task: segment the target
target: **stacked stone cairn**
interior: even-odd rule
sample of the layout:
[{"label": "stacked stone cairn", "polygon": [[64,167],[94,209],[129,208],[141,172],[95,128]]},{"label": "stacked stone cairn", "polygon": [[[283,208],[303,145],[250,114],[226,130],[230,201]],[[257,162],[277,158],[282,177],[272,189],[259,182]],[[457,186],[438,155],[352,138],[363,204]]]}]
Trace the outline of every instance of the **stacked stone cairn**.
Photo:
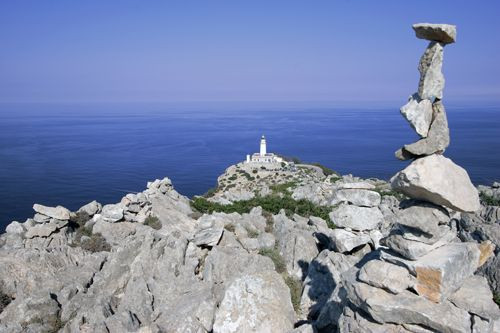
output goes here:
[{"label": "stacked stone cairn", "polygon": [[495,246],[491,243],[460,242],[457,237],[457,222],[462,212],[474,212],[480,209],[478,193],[465,170],[442,155],[450,142],[446,113],[442,102],[444,83],[442,71],[443,52],[445,45],[456,41],[456,27],[452,25],[423,23],[413,25],[417,38],[431,41],[419,62],[420,80],[418,90],[401,109],[401,113],[421,138],[417,142],[406,145],[395,153],[397,158],[404,160],[413,159],[410,164],[391,179],[391,188],[406,195],[410,199],[402,201],[395,225],[388,236],[381,240],[382,248],[359,268],[355,268],[344,274],[344,284],[349,304],[339,318],[338,327],[341,332],[500,332],[500,311],[495,303],[486,279],[473,274],[493,253]]}]

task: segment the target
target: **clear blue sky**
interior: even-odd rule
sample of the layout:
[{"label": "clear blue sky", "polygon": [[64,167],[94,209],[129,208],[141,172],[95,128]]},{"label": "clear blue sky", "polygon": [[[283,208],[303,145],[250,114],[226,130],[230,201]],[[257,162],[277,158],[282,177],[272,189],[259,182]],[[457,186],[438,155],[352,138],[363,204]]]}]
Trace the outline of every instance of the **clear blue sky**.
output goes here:
[{"label": "clear blue sky", "polygon": [[418,81],[417,62],[427,43],[415,38],[410,24],[418,22],[450,23],[458,25],[458,42],[445,48],[446,97],[456,101],[500,101],[500,1],[423,0],[329,1],[214,0],[208,1],[93,1],[0,1],[0,102],[20,101],[69,102],[197,101],[214,100],[248,101],[402,101],[416,89]]}]

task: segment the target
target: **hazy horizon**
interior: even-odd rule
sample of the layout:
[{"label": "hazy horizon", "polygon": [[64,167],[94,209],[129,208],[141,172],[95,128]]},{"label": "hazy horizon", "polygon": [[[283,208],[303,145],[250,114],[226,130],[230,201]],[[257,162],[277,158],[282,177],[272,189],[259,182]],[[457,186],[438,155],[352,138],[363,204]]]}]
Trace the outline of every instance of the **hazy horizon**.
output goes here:
[{"label": "hazy horizon", "polygon": [[0,58],[0,102],[39,102],[60,103],[105,102],[146,102],[265,101],[270,102],[375,103],[401,105],[409,95],[417,89],[418,76],[417,63],[428,42],[415,38],[411,25],[418,22],[448,23],[457,25],[457,43],[446,46],[443,70],[446,78],[445,103],[483,103],[487,101],[500,102],[500,69],[495,56],[500,52],[500,25],[496,17],[500,9],[500,3],[493,1],[472,2],[460,1],[421,1],[414,3],[395,1],[336,1],[298,2],[282,1],[246,3],[222,0],[214,2],[150,2],[146,4],[129,1],[112,2],[90,1],[76,3],[27,1],[0,3],[0,40],[2,47]]}]

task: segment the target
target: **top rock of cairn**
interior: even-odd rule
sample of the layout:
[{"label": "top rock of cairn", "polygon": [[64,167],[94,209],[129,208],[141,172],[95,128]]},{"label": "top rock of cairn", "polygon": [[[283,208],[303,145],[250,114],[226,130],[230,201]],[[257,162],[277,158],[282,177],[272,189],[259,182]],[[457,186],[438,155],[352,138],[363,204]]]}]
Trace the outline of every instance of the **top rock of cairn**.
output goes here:
[{"label": "top rock of cairn", "polygon": [[418,23],[413,25],[417,38],[422,39],[439,42],[444,44],[448,44],[456,42],[456,25],[442,24]]}]

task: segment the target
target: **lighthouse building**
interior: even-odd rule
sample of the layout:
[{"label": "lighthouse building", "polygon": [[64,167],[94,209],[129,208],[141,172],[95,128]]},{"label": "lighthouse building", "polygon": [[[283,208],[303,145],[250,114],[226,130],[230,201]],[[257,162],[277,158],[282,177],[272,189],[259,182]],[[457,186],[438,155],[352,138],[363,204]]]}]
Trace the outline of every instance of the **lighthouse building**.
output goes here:
[{"label": "lighthouse building", "polygon": [[247,155],[246,162],[247,163],[279,163],[284,162],[282,158],[272,153],[267,153],[267,147],[266,140],[264,135],[262,135],[260,142],[260,151],[259,153],[255,153],[251,155]]}]

